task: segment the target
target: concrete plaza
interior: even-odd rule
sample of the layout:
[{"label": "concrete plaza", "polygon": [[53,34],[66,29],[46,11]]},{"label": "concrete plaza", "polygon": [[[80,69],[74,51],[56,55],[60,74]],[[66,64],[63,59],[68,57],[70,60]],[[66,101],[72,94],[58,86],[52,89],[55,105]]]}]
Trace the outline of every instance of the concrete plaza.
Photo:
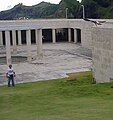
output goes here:
[{"label": "concrete plaza", "polygon": [[[67,74],[68,73],[73,73],[81,71],[87,71],[91,69],[92,67],[92,61],[91,56],[92,58],[91,50],[84,48],[80,45],[79,45],[72,43],[54,43],[56,44],[50,43],[47,43],[43,44],[43,55],[42,57],[32,61],[32,63],[25,62],[23,63],[13,64],[13,67],[16,73],[15,81],[17,85],[17,83],[19,83],[32,82],[44,80],[49,80],[61,78],[68,77]],[[5,76],[6,71],[8,66],[6,64],[4,65],[0,65],[0,85],[7,85],[7,79]],[[26,55],[26,46],[22,45],[24,46],[18,46],[18,54],[16,55]],[[35,57],[36,51],[36,46],[34,45],[32,45],[32,55],[34,55]]]}]

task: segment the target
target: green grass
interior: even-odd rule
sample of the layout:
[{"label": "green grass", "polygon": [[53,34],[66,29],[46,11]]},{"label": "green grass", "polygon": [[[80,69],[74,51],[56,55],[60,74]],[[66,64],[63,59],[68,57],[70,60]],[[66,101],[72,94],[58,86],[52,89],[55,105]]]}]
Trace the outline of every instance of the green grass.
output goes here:
[{"label": "green grass", "polygon": [[6,86],[0,87],[0,120],[113,120],[113,88],[110,87],[113,86],[113,83],[93,84],[92,83],[92,79],[91,72],[86,72],[84,73],[74,74],[70,74],[70,77],[68,78],[56,80],[39,82],[22,84],[19,84],[14,87],[7,88],[9,87]]}]

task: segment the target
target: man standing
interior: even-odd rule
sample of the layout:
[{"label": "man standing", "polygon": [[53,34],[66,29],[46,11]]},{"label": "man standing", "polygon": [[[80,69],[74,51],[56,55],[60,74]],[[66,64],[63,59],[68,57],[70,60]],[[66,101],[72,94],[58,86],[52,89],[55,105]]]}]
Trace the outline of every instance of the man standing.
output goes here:
[{"label": "man standing", "polygon": [[8,87],[10,87],[10,81],[12,81],[12,86],[16,85],[14,83],[14,81],[15,73],[11,64],[10,64],[7,71],[6,76],[7,78],[8,76]]}]

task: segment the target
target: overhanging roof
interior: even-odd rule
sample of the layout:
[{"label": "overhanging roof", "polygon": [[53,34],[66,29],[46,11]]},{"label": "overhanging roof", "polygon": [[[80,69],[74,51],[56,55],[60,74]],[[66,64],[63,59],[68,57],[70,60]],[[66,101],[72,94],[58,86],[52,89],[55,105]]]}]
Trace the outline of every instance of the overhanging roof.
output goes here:
[{"label": "overhanging roof", "polygon": [[19,25],[0,25],[0,31],[6,31],[19,30],[26,30],[37,29],[41,29],[41,27],[35,24],[23,24]]}]

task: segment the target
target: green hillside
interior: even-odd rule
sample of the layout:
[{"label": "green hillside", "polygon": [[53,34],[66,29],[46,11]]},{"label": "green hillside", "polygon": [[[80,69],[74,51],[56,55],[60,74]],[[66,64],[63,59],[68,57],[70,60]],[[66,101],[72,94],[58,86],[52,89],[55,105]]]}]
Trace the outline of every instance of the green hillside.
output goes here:
[{"label": "green hillside", "polygon": [[66,8],[67,10],[67,14],[68,18],[82,18],[82,9],[81,5],[84,5],[85,11],[85,16],[88,18],[97,18],[112,19],[113,17],[113,0],[82,0],[81,3],[76,0],[61,0],[59,4],[53,4],[46,2],[42,2],[36,5],[32,6],[26,6],[22,4],[21,3],[15,6],[12,9],[0,12],[0,20],[5,20],[22,19],[32,19],[49,18],[65,18],[66,16]]},{"label": "green hillside", "polygon": [[112,19],[113,17],[113,0],[82,0],[81,5],[82,3],[85,7],[85,9],[86,17],[91,18],[97,18]]},{"label": "green hillside", "polygon": [[58,5],[45,2],[42,2],[38,4],[33,6],[26,6],[22,4],[17,4],[19,5],[13,6],[15,7],[9,10],[0,12],[0,18],[1,20],[6,19],[21,19],[25,18],[32,19],[30,18],[34,19],[41,18],[46,18],[48,16],[53,15],[58,8]]}]

